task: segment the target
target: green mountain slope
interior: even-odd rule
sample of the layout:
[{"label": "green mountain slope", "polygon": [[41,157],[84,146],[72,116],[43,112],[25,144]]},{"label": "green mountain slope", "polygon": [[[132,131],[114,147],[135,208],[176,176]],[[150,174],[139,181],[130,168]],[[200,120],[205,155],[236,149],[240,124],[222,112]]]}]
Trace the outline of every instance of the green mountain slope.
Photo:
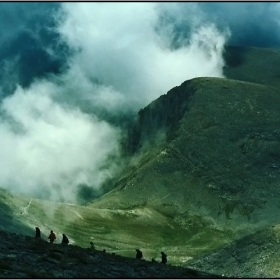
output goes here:
[{"label": "green mountain slope", "polygon": [[227,78],[256,83],[278,87],[280,86],[280,71],[279,67],[280,59],[280,49],[266,48],[247,47],[233,46],[228,46],[225,51],[224,56],[225,62],[226,64],[223,70],[224,73]]},{"label": "green mountain slope", "polygon": [[[95,206],[116,207],[134,207],[141,203],[160,210],[171,208],[176,218],[184,220],[184,215],[198,215],[208,218],[206,222],[220,228],[242,230],[250,224],[273,223],[280,218],[272,215],[279,206],[278,197],[280,189],[279,184],[280,132],[279,128],[280,114],[280,92],[275,88],[244,82],[226,79],[212,78],[198,78],[185,82],[181,86],[171,90],[142,111],[136,126],[138,130],[138,138],[131,141],[139,144],[133,148],[140,159],[129,174],[121,179],[114,190],[95,202]],[[180,112],[184,109],[181,118],[173,124],[173,114]],[[157,131],[159,131],[161,142],[156,146],[152,139],[156,139]],[[167,137],[162,141],[164,132]],[[141,156],[141,147],[145,150]]]},{"label": "green mountain slope", "polygon": [[[163,226],[161,234],[166,236],[161,242],[168,245],[172,254],[177,255],[176,246],[184,249],[182,254],[191,258],[212,250],[265,227],[279,223],[279,216],[280,136],[279,124],[280,120],[280,91],[273,87],[233,80],[216,78],[198,78],[185,82],[153,102],[139,113],[139,118],[134,128],[135,132],[128,145],[133,156],[132,165],[117,183],[115,189],[93,203],[94,207],[110,209],[154,209],[180,226],[169,231]],[[180,242],[174,243],[176,233]],[[183,258],[177,258],[178,262]]]},{"label": "green mountain slope", "polygon": [[[135,258],[135,248],[141,248],[144,254],[144,258],[147,260],[155,259],[159,261],[160,252],[163,250],[168,252],[168,259],[170,264],[177,265],[194,256],[201,252],[208,251],[215,246],[200,241],[202,238],[206,239],[206,231],[198,236],[194,236],[192,229],[182,228],[176,221],[152,208],[146,207],[138,207],[124,210],[118,209],[105,209],[65,203],[58,203],[8,194],[6,191],[0,188],[0,194],[6,206],[1,209],[0,224],[0,230],[8,231],[30,236],[35,236],[35,225],[41,229],[43,239],[46,240],[51,229],[56,233],[57,237],[56,243],[60,243],[62,239],[62,234],[66,233],[71,243],[88,249],[90,242],[94,242],[95,246],[99,251],[105,249],[109,253],[117,252],[120,255]],[[197,239],[200,244],[199,248],[192,250],[193,245],[188,246],[188,248],[181,246],[187,244],[197,244]],[[222,243],[226,243],[223,239]],[[221,244],[219,240],[217,244]]]}]

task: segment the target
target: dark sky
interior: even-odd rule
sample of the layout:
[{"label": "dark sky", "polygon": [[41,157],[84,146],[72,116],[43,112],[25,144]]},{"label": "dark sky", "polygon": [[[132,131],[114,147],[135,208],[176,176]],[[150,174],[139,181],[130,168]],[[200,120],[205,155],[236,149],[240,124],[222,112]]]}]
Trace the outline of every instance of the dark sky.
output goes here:
[{"label": "dark sky", "polygon": [[[14,83],[17,82],[24,86],[28,86],[32,81],[34,77],[40,77],[50,73],[59,73],[66,65],[67,61],[66,59],[71,52],[70,47],[63,43],[59,40],[59,35],[55,29],[56,25],[55,14],[60,8],[60,3],[47,2],[43,3],[37,2],[34,3],[30,2],[25,3],[15,2],[2,2],[0,5],[0,38],[1,42],[0,51],[0,65],[3,70],[0,77],[1,84],[5,92],[14,90]],[[279,3],[237,2],[203,2],[195,4],[200,11],[201,22],[208,23],[210,22],[215,23],[220,30],[230,29],[231,36],[227,44],[231,45],[265,47],[280,47],[279,16],[280,12]],[[176,3],[180,6],[181,16],[186,18],[177,24],[177,29],[179,36],[188,37],[191,26],[190,16],[188,12],[192,3]],[[48,54],[48,49],[52,49],[53,55]],[[177,17],[176,12],[173,17]],[[170,15],[170,20],[172,20],[172,15]]]},{"label": "dark sky", "polygon": [[217,2],[209,3],[205,2],[199,4],[202,9],[210,20],[216,22],[220,29],[227,27],[231,30],[232,36],[228,44],[242,46],[267,47],[280,47],[280,33],[279,16],[280,14],[279,3],[267,2]]},{"label": "dark sky", "polygon": [[[10,2],[0,4],[0,38],[1,42],[0,51],[0,64],[2,71],[0,78],[1,85],[3,89],[2,95],[7,95],[15,89],[15,83],[19,82],[24,87],[29,85],[33,81],[34,77],[41,77],[49,73],[59,73],[65,67],[66,57],[69,53],[69,48],[59,40],[59,35],[55,29],[56,23],[54,17],[54,12],[60,8],[60,3],[44,2],[34,2],[19,3]],[[48,48],[52,49],[55,53],[55,55],[48,54]]]},{"label": "dark sky", "polygon": [[[67,62],[67,58],[71,52],[70,47],[59,39],[59,35],[55,28],[57,23],[56,18],[56,12],[60,9],[61,3],[43,2],[29,2],[25,3],[17,2],[0,2],[0,38],[1,42],[0,51],[0,65],[3,70],[0,76],[0,80],[3,90],[2,95],[5,95],[14,90],[15,83],[19,81],[22,86],[27,86],[32,82],[34,77],[40,77],[50,73],[60,73],[66,66]],[[215,23],[219,30],[224,30],[229,29],[231,34],[227,44],[231,45],[265,47],[280,47],[279,16],[280,12],[279,3],[255,2],[218,2],[186,3],[182,2],[176,4],[180,6],[180,15],[181,21],[177,20],[176,24],[177,36],[187,38],[192,27],[193,19],[199,17],[199,24]],[[169,14],[169,21],[175,20],[178,16],[178,11]],[[54,55],[48,54],[48,49],[52,49]],[[197,11],[192,14],[193,10]]]}]

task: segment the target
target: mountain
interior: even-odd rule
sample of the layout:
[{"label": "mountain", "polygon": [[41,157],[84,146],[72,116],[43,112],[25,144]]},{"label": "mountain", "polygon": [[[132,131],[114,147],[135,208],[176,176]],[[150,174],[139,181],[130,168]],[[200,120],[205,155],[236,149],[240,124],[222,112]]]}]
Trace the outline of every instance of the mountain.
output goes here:
[{"label": "mountain", "polygon": [[[177,244],[187,259],[199,259],[199,255],[208,252],[208,260],[210,252],[248,237],[253,238],[255,232],[279,225],[279,216],[280,136],[279,124],[280,118],[280,98],[278,68],[280,57],[280,50],[232,47],[227,50],[226,57],[225,78],[214,78],[202,77],[184,82],[139,111],[138,118],[130,132],[126,146],[126,152],[131,158],[131,165],[116,182],[113,190],[94,202],[94,207],[110,209],[152,209],[174,221],[180,228],[174,228],[173,235],[167,227],[161,231],[162,242],[173,249]],[[246,257],[252,248],[245,245],[236,263],[244,261],[253,266]],[[278,275],[277,269],[267,269],[267,275]],[[221,273],[221,269],[215,271],[211,272]],[[213,268],[218,267],[217,260]],[[229,268],[234,262],[227,264]],[[173,254],[179,254],[174,250]],[[264,274],[260,271],[259,276]]]},{"label": "mountain", "polygon": [[[166,252],[171,265],[180,265],[225,276],[253,277],[280,276],[277,266],[278,233],[280,216],[279,211],[280,145],[280,97],[278,68],[280,57],[280,50],[236,47],[227,47],[225,54],[224,78],[201,77],[186,81],[161,96],[139,111],[136,120],[129,128],[126,138],[123,142],[123,153],[126,158],[126,168],[108,183],[106,194],[85,205],[58,203],[14,195],[0,188],[1,213],[0,217],[1,229],[28,235],[33,234],[35,226],[40,226],[45,240],[51,228],[59,235],[66,233],[72,244],[87,247],[91,239],[99,250],[105,249],[123,256],[134,258],[136,248],[141,248],[147,261],[158,256],[160,251]],[[254,254],[261,256],[261,260],[255,259]],[[258,245],[268,249],[259,250]],[[261,266],[258,270],[253,268],[257,265]]]},{"label": "mountain", "polygon": [[163,211],[172,208],[175,216],[183,221],[190,216],[198,215],[206,218],[205,223],[222,229],[243,230],[249,225],[253,226],[265,223],[270,224],[276,222],[279,218],[272,214],[278,206],[279,185],[280,133],[279,127],[280,113],[280,91],[276,88],[257,84],[222,78],[197,78],[186,82],[180,86],[173,89],[139,112],[139,118],[134,128],[135,132],[128,145],[136,156],[136,163],[131,167],[131,171],[121,178],[113,190],[94,202],[95,206],[126,208],[142,205]]}]

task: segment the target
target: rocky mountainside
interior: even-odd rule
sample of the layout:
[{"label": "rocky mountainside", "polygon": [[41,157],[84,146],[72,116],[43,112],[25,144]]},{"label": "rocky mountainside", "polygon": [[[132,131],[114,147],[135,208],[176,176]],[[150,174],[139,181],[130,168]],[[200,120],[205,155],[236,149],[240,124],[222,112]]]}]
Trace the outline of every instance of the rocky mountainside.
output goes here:
[{"label": "rocky mountainside", "polygon": [[221,273],[221,275],[226,275],[231,278],[280,278],[280,272],[279,259],[280,255],[280,224],[266,228],[245,236],[229,244],[225,245],[218,249],[187,262],[186,266],[199,270],[202,269],[208,272]]},{"label": "rocky mountainside", "polygon": [[144,204],[164,212],[173,212],[173,216],[182,223],[186,223],[192,216],[204,217],[204,223],[217,228],[238,231],[243,231],[247,228],[262,224],[271,224],[278,221],[279,217],[273,214],[279,209],[280,149],[280,132],[279,128],[280,116],[280,91],[273,87],[227,79],[217,78],[198,78],[186,82],[170,91],[139,112],[139,118],[134,128],[135,132],[130,141],[131,150],[135,155],[135,161],[130,170],[116,185],[115,189],[98,200],[94,202],[94,206],[126,208]]},{"label": "rocky mountainside", "polygon": [[30,236],[26,236],[0,231],[1,242],[0,245],[0,277],[3,278],[96,278],[176,278],[223,278],[217,275],[191,269],[153,262],[144,259],[140,260],[128,258],[88,248],[88,249],[72,245],[52,244],[42,239],[36,239]]},{"label": "rocky mountainside", "polygon": [[[127,144],[127,150],[132,159],[131,165],[115,184],[114,189],[92,204],[96,207],[111,209],[124,209],[151,208],[168,217],[187,232],[186,235],[174,234],[177,238],[168,237],[167,230],[163,242],[171,247],[181,240],[180,247],[185,247],[190,260],[185,261],[187,266],[193,261],[195,267],[216,273],[220,273],[232,277],[264,277],[279,275],[274,257],[269,259],[268,256],[275,256],[276,241],[271,243],[266,233],[261,235],[261,244],[271,250],[261,254],[266,260],[254,261],[253,255],[260,253],[260,249],[252,245],[259,229],[264,231],[272,226],[278,226],[280,218],[280,206],[279,201],[280,187],[279,183],[280,175],[280,91],[275,85],[269,86],[267,81],[258,80],[263,84],[223,78],[209,78],[203,77],[184,82],[181,86],[175,87],[140,111]],[[221,261],[229,256],[234,243],[242,245],[239,250],[239,258],[229,258],[228,262]],[[230,270],[232,266],[239,267],[240,262],[243,266],[238,271]],[[208,253],[207,257],[199,259],[204,253]],[[257,263],[259,270],[253,270]],[[221,250],[218,254],[216,250]]]}]

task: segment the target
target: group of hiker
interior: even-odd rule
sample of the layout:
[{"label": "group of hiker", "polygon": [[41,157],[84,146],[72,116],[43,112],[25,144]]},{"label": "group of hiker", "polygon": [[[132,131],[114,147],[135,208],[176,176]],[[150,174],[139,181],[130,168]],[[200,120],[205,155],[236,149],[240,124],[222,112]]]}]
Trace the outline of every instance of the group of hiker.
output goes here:
[{"label": "group of hiker", "polygon": [[[54,232],[52,231],[54,230],[51,230],[49,235],[48,238],[50,241],[50,243],[52,243],[56,240],[56,236]],[[62,234],[62,240],[61,244],[63,244],[68,245],[69,244],[69,240],[67,236],[64,234]],[[35,227],[35,238],[37,238],[41,239],[41,232],[39,228],[37,227]]]},{"label": "group of hiker", "polygon": [[[52,229],[49,234],[48,238],[50,241],[50,243],[52,243],[56,240],[56,236]],[[69,245],[69,240],[67,236],[63,233],[62,235],[62,239],[61,244]],[[166,264],[167,262],[167,256],[162,250],[161,255],[161,262],[162,264]],[[41,239],[41,232],[39,228],[40,227],[35,227],[35,238]],[[136,249],[136,259],[141,259],[143,258],[143,254],[141,250],[140,249]],[[90,242],[91,248],[95,250],[95,246],[94,246],[93,242]],[[156,262],[154,258],[152,258],[152,262]],[[102,252],[106,252],[105,248]]]},{"label": "group of hiker", "polygon": [[[166,264],[167,262],[167,256],[162,250],[161,255],[161,262],[162,264]],[[143,258],[143,254],[141,250],[140,249],[136,249],[136,259],[141,259]],[[152,258],[152,262],[156,262],[154,258]]]}]

